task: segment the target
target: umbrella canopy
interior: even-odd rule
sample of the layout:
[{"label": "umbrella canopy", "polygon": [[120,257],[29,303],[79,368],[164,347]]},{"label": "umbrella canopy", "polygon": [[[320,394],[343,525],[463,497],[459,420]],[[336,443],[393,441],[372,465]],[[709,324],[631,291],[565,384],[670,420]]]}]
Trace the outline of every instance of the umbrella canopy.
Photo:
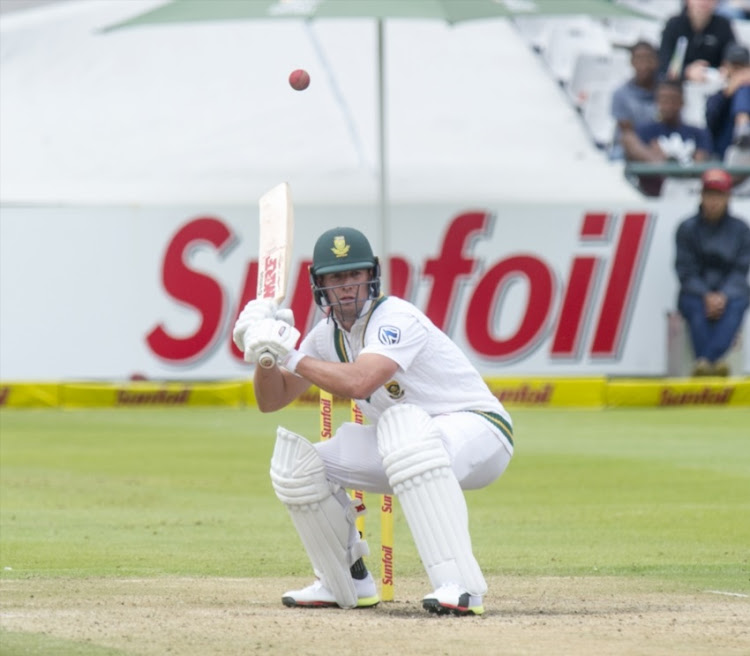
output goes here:
[{"label": "umbrella canopy", "polygon": [[[380,247],[382,253],[388,253],[390,242],[388,231],[389,183],[386,125],[386,90],[384,61],[385,37],[383,26],[384,19],[437,19],[451,24],[470,20],[551,15],[636,16],[637,12],[614,0],[475,0],[190,0],[173,0],[163,5],[136,15],[108,27],[105,31],[148,25],[230,20],[289,19],[368,18],[377,20],[378,140],[378,156]],[[384,288],[388,289],[388,280],[384,278]]]},{"label": "umbrella canopy", "polygon": [[186,21],[227,20],[269,18],[404,18],[439,19],[450,23],[483,18],[505,18],[519,16],[568,15],[611,16],[633,16],[638,14],[624,4],[610,0],[354,0],[172,0],[167,4],[132,17],[109,28],[114,29],[137,25]]}]

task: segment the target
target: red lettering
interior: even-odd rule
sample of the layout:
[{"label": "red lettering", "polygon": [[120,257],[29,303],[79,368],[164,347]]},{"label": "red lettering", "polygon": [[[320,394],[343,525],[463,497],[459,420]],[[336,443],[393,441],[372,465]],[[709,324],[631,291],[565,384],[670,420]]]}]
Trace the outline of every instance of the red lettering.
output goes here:
[{"label": "red lettering", "polygon": [[353,491],[353,498],[358,501],[354,507],[356,515],[363,515],[366,511],[366,506],[364,502],[364,492],[360,490]]},{"label": "red lettering", "polygon": [[263,287],[262,298],[274,298],[278,295],[278,291],[277,271],[278,263],[277,259],[270,257],[266,257],[263,262]]},{"label": "red lettering", "polygon": [[[314,315],[315,306],[310,289],[310,284],[308,274],[308,268],[311,262],[308,260],[300,262],[297,273],[295,285],[290,306],[295,318],[295,324],[303,336],[307,331],[311,319]],[[232,328],[236,322],[238,315],[249,301],[256,298],[256,292],[258,276],[258,261],[251,261],[247,267],[239,302],[236,313],[231,323],[228,337],[231,353],[235,359],[242,361],[244,356],[233,343],[232,334]]]},{"label": "red lettering", "polygon": [[[353,404],[351,407],[351,412],[354,423],[359,424],[364,424],[364,416],[361,410],[357,404]],[[357,496],[361,494],[361,492],[357,492]]]},{"label": "red lettering", "polygon": [[551,399],[554,391],[554,384],[548,383],[537,389],[533,389],[528,383],[524,383],[518,387],[498,388],[492,390],[493,394],[504,404],[511,404],[516,403],[520,404],[541,405],[548,405]]},{"label": "red lettering", "polygon": [[311,260],[305,260],[300,262],[297,273],[296,280],[296,284],[293,292],[290,306],[293,312],[295,319],[295,324],[304,337],[315,315],[316,306],[311,291],[311,284],[308,271],[311,264]]},{"label": "red lettering", "polygon": [[383,573],[381,581],[383,585],[393,585],[393,548],[382,544],[381,549],[381,560],[383,567]]},{"label": "red lettering", "polygon": [[199,326],[191,335],[177,336],[169,332],[162,322],[147,334],[146,340],[153,353],[160,358],[174,362],[182,362],[194,359],[203,354],[213,345],[219,336],[226,307],[225,295],[219,283],[209,276],[192,269],[187,262],[191,251],[201,245],[209,245],[215,248],[219,256],[224,257],[234,242],[234,235],[222,221],[209,217],[193,219],[177,231],[168,245],[162,268],[162,284],[167,294],[175,300],[196,310],[201,318]]},{"label": "red lettering", "polygon": [[320,413],[321,421],[320,440],[329,439],[332,435],[332,404],[330,400],[325,398],[320,398]]},{"label": "red lettering", "polygon": [[586,213],[581,229],[581,238],[584,240],[599,240],[606,237],[611,223],[609,214],[603,213]]},{"label": "red lettering", "polygon": [[[598,276],[599,262],[597,257],[579,257],[574,259],[561,307],[550,354],[552,358],[558,357],[575,358],[580,356],[582,344],[585,313],[592,300],[594,282]],[[612,222],[609,213],[585,213],[579,236],[584,242],[607,241]]]},{"label": "red lettering", "polygon": [[591,299],[597,266],[597,257],[580,257],[574,259],[563,301],[551,349],[551,357],[574,357],[580,354],[580,350],[584,323],[584,311]]},{"label": "red lettering", "polygon": [[727,405],[731,400],[734,391],[734,387],[728,387],[721,389],[713,389],[709,387],[705,387],[700,390],[688,391],[680,392],[668,387],[662,389],[659,404],[663,406],[698,405]]},{"label": "red lettering", "polygon": [[392,509],[392,495],[384,494],[382,497],[381,511],[387,513],[392,514],[393,510]]},{"label": "red lettering", "polygon": [[460,215],[453,219],[444,236],[440,254],[437,259],[427,259],[424,269],[424,275],[432,277],[433,281],[431,293],[424,313],[442,330],[447,330],[447,318],[454,315],[453,309],[456,293],[457,282],[460,277],[469,277],[476,269],[476,258],[467,257],[469,238],[477,234],[488,234],[492,226],[491,215],[485,212],[468,212]]},{"label": "red lettering", "polygon": [[141,392],[133,391],[122,389],[117,390],[115,405],[137,406],[150,405],[186,405],[190,396],[190,390],[186,388],[178,392],[171,392],[164,390]]},{"label": "red lettering", "polygon": [[[511,257],[501,261],[489,270],[479,283],[470,302],[466,318],[466,332],[467,340],[476,351],[482,355],[503,360],[513,359],[534,347],[542,337],[552,304],[554,288],[554,276],[545,263],[533,256],[524,255]],[[519,279],[526,282],[528,289],[526,306],[521,323],[513,334],[505,338],[496,338],[493,334],[493,317],[499,316],[499,306],[506,288]]]},{"label": "red lettering", "polygon": [[[436,256],[424,262],[423,276],[432,280],[423,309],[436,325],[450,334],[449,325],[458,314],[455,307],[464,305],[467,280],[478,281],[466,305],[465,340],[477,356],[506,362],[519,359],[539,346],[551,329],[550,357],[580,360],[585,350],[596,358],[614,358],[620,353],[634,305],[638,282],[648,245],[653,219],[645,213],[629,213],[621,217],[601,212],[584,214],[579,233],[580,243],[607,247],[616,240],[610,259],[600,253],[575,255],[566,274],[558,276],[544,260],[532,254],[512,255],[493,264],[473,256],[475,242],[490,233],[494,220],[488,212],[470,211],[453,217],[444,233]],[[148,345],[158,357],[178,364],[199,357],[213,346],[225,324],[225,296],[220,282],[190,266],[188,256],[196,247],[210,247],[222,258],[234,242],[233,232],[218,219],[207,217],[192,220],[176,233],[166,248],[161,277],[168,296],[198,313],[200,324],[190,335],[179,334],[162,321],[147,334]],[[299,330],[306,335],[317,313],[310,290],[308,260],[298,262],[294,282],[290,284],[291,307]],[[419,279],[419,267],[400,255],[389,258],[390,293],[408,299]],[[236,313],[256,294],[260,264],[253,260],[247,264]],[[269,261],[265,278],[269,286],[277,274],[275,261]],[[231,323],[228,330],[233,357],[241,361],[242,356],[231,343]],[[557,280],[566,276],[557,304]],[[485,273],[479,278],[478,272],[486,267]]]},{"label": "red lettering", "polygon": [[614,257],[591,348],[591,357],[612,358],[617,356],[620,350],[635,298],[638,276],[643,265],[652,220],[650,216],[644,213],[627,213],[624,218],[618,245]]}]

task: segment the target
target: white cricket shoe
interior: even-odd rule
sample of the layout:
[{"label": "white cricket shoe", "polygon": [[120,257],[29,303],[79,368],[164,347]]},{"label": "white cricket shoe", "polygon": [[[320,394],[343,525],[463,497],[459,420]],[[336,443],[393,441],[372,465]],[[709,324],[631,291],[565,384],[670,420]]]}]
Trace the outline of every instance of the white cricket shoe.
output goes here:
[{"label": "white cricket shoe", "polygon": [[484,609],[481,596],[472,595],[463,588],[455,584],[445,584],[423,598],[423,608],[432,613],[443,614],[452,613],[459,616],[472,615],[480,615],[484,613]]},{"label": "white cricket shoe", "polygon": [[[314,583],[302,589],[285,592],[282,597],[282,603],[289,607],[339,607],[332,592],[325,587],[320,580],[316,579]],[[356,608],[362,608],[373,607],[380,602],[374,581],[369,571],[367,577],[361,580],[353,579],[358,598]]]}]

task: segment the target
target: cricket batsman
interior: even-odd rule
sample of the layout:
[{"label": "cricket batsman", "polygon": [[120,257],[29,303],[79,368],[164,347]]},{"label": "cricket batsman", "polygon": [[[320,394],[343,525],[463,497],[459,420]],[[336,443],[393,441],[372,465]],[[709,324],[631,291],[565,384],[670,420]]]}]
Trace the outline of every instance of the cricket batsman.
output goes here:
[{"label": "cricket batsman", "polygon": [[433,590],[423,597],[423,607],[430,612],[481,616],[487,584],[473,553],[463,490],[486,487],[503,474],[513,454],[512,419],[461,350],[414,305],[402,299],[380,294],[380,264],[364,234],[354,228],[340,227],[324,232],[315,243],[310,277],[314,299],[325,315],[295,349],[300,334],[294,327],[290,310],[279,310],[273,300],[257,299],[246,304],[235,325],[232,337],[248,362],[255,364],[262,353],[273,353],[277,366],[255,368],[254,383],[258,406],[263,413],[282,409],[313,385],[337,396],[356,400],[368,424],[344,423],[330,440],[315,443],[280,426],[271,462],[271,477],[276,496],[288,509],[317,577],[311,586],[283,593],[282,602],[291,607],[336,606],[343,608],[370,607],[380,602],[374,580],[363,562],[369,548],[356,529],[356,508],[346,489],[397,496]]}]

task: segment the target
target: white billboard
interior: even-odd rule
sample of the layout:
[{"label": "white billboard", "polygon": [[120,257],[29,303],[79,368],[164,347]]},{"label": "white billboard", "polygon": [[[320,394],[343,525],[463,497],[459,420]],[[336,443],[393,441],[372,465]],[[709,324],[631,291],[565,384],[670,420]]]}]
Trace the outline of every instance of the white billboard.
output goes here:
[{"label": "white billboard", "polygon": [[[673,268],[675,230],[678,222],[696,210],[695,199],[675,203],[661,202],[629,207],[530,204],[475,207],[452,205],[407,205],[392,207],[388,264],[392,292],[415,302],[430,318],[464,348],[484,375],[567,375],[656,376],[666,374],[667,312],[676,307],[677,283]],[[0,378],[7,380],[127,379],[135,375],[161,379],[232,379],[246,376],[251,372],[231,343],[231,327],[240,308],[254,295],[257,266],[257,206],[210,207],[5,207],[0,210]],[[327,228],[351,224],[369,235],[377,249],[379,231],[373,206],[302,206],[296,207],[296,243],[288,301],[303,328],[319,317],[311,298],[306,268],[317,236]],[[731,206],[735,214],[750,217],[750,201],[736,198]]]}]

